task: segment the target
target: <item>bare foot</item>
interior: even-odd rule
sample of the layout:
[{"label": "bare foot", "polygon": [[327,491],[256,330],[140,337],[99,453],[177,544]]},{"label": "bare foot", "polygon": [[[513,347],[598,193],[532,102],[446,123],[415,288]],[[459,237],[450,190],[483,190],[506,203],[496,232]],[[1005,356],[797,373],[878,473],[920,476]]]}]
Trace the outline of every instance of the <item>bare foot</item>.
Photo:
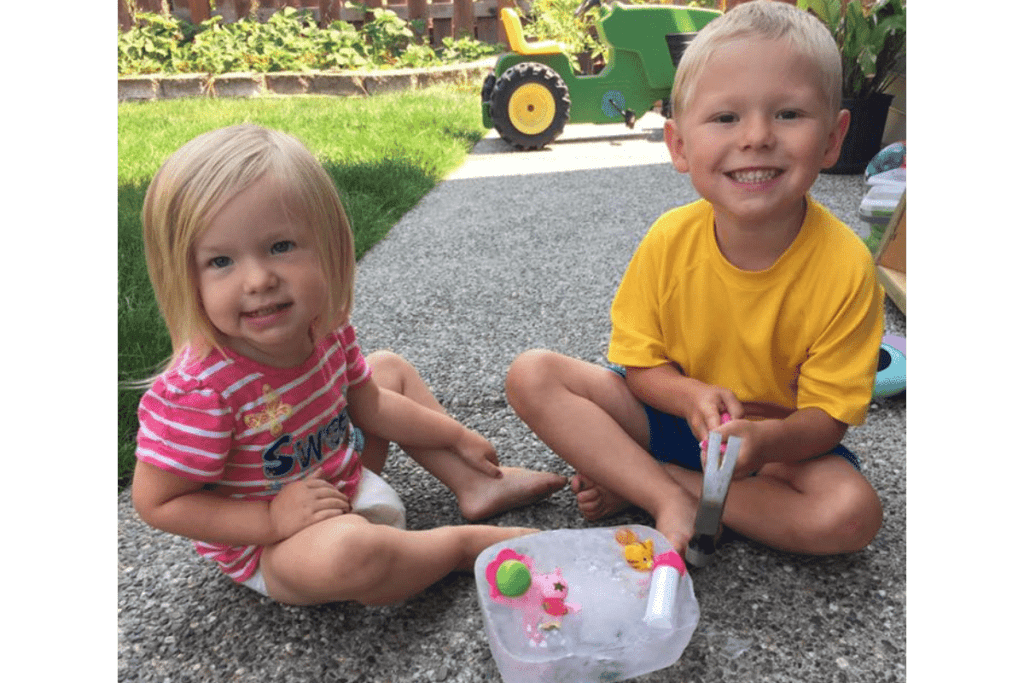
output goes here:
[{"label": "bare foot", "polygon": [[456,566],[456,571],[473,571],[476,559],[480,553],[495,543],[522,536],[537,533],[537,529],[522,527],[502,527],[487,525],[466,525],[459,528],[464,538],[463,545],[464,553],[462,561]]},{"label": "bare foot", "polygon": [[548,497],[565,486],[566,478],[557,474],[513,467],[501,467],[502,477],[498,479],[482,478],[475,480],[475,485],[466,487],[459,492],[458,501],[461,512],[467,520],[476,521],[488,518],[508,510],[534,503]]},{"label": "bare foot", "polygon": [[589,521],[596,521],[617,514],[630,506],[629,502],[609,490],[602,487],[580,474],[575,474],[570,483],[571,490],[576,494],[578,507],[583,517]]},{"label": "bare foot", "polygon": [[655,516],[655,528],[664,535],[678,553],[683,554],[693,534],[699,501],[691,496],[687,491],[680,489],[682,495],[666,505]]},{"label": "bare foot", "polygon": [[[653,510],[648,510],[655,519],[655,526],[681,555],[693,534],[698,505],[698,501],[680,487],[680,495],[665,503],[656,515]],[[582,515],[589,521],[596,521],[616,514],[630,507],[630,503],[613,492],[598,485],[581,474],[575,474],[570,483],[570,487],[577,497],[577,503]]]}]

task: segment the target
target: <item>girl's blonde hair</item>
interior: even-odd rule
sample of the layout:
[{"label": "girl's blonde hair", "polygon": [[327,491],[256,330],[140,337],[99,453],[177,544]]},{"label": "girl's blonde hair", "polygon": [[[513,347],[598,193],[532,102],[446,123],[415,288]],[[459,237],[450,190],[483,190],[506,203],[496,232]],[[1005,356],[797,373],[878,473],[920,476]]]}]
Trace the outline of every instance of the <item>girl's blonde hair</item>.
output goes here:
[{"label": "girl's blonde hair", "polygon": [[773,0],[752,0],[738,5],[713,20],[703,28],[685,50],[677,68],[671,97],[673,117],[681,116],[692,97],[700,72],[717,49],[731,41],[757,38],[771,40],[788,39],[795,48],[820,67],[822,92],[831,110],[838,114],[842,104],[842,67],[841,58],[834,39],[826,26],[811,13],[786,3]]},{"label": "girl's blonde hair", "polygon": [[201,306],[193,252],[195,244],[221,209],[234,197],[264,177],[271,177],[279,183],[285,208],[305,223],[315,236],[320,265],[328,285],[327,304],[313,332],[316,340],[348,319],[353,301],[355,263],[353,235],[336,189],[329,175],[303,144],[288,134],[251,124],[241,124],[202,134],[184,145],[164,162],[147,190],[143,208],[143,236],[149,276],[172,343],[171,366],[188,349],[198,359],[221,347],[220,336]]}]

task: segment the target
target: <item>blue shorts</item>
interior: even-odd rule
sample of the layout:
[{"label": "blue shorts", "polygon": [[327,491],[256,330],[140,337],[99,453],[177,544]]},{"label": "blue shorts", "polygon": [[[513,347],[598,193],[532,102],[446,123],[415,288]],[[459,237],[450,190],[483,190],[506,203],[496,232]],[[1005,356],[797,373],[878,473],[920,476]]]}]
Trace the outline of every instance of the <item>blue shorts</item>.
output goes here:
[{"label": "blue shorts", "polygon": [[[700,444],[693,435],[688,423],[684,418],[663,412],[642,403],[647,416],[650,435],[649,453],[658,461],[677,465],[695,471],[702,471]],[[843,445],[838,445],[827,453],[838,455],[846,460],[857,470],[861,469],[859,458]],[[625,369],[620,366],[610,366],[610,370],[625,378]]]}]

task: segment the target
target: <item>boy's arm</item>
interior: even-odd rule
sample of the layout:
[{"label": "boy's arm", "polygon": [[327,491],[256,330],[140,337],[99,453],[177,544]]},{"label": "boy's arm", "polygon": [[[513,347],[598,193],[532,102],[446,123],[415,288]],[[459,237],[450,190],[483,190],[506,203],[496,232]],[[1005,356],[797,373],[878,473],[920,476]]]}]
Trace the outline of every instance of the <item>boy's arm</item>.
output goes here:
[{"label": "boy's arm", "polygon": [[729,413],[733,419],[742,418],[747,412],[731,390],[707,384],[687,376],[672,362],[648,368],[629,367],[626,371],[626,382],[632,393],[642,402],[660,411],[682,417],[688,421],[691,430],[698,441],[706,440],[708,432],[721,425],[721,413]]},{"label": "boy's arm", "polygon": [[231,545],[269,545],[285,539],[311,524],[350,511],[349,499],[323,478],[320,469],[305,479],[289,483],[272,501],[245,501],[231,498],[203,489],[203,483],[189,480],[140,460],[136,465],[132,488],[133,503],[141,518],[150,526],[198,541]]},{"label": "boy's arm", "polygon": [[478,470],[495,478],[501,477],[497,456],[493,446],[479,434],[465,427],[444,413],[432,410],[398,393],[380,387],[371,376],[367,381],[357,387],[350,387],[348,391],[348,407],[351,418],[356,425],[380,437],[397,443],[404,447],[452,450]]},{"label": "boy's arm", "polygon": [[[741,403],[730,390],[708,384],[686,376],[672,363],[648,368],[627,368],[626,383],[639,400],[659,410],[685,418],[698,441],[706,440],[709,431],[716,430],[726,436],[739,436],[745,440],[734,471],[736,477],[744,477],[770,462],[796,462],[823,454],[835,447],[845,435],[848,425],[835,419],[819,408],[800,409],[786,414],[767,405]],[[721,416],[725,412],[729,413],[733,420],[723,425]],[[744,417],[765,417],[757,422]]]},{"label": "boy's arm", "polygon": [[810,407],[796,410],[786,417],[779,419],[766,419],[761,421],[735,420],[724,425],[717,430],[725,436],[738,436],[744,439],[734,472],[734,478],[744,477],[758,470],[764,465],[771,462],[792,463],[815,457],[828,452],[840,442],[848,429],[848,425],[832,417],[820,408]]}]

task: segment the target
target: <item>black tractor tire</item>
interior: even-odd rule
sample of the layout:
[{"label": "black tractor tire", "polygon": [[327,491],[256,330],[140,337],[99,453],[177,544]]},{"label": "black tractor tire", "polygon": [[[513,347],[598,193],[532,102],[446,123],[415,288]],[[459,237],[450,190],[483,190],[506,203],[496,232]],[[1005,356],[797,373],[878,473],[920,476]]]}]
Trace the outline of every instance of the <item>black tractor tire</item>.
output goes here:
[{"label": "black tractor tire", "polygon": [[495,81],[491,94],[490,115],[495,128],[501,137],[518,150],[532,150],[542,148],[560,135],[569,118],[571,103],[567,86],[559,74],[549,66],[534,62],[523,62],[510,67]]},{"label": "black tractor tire", "polygon": [[493,69],[486,78],[481,90],[481,99],[485,104],[490,102],[494,86],[496,81],[496,78]]}]

